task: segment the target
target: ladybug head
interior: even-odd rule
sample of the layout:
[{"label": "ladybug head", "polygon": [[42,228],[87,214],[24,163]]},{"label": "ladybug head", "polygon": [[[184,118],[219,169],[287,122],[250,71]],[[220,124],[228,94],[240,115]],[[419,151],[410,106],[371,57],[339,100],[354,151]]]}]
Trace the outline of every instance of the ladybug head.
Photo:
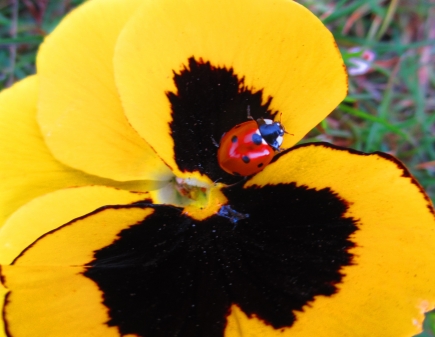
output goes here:
[{"label": "ladybug head", "polygon": [[280,122],[275,122],[269,119],[258,119],[257,122],[259,129],[259,131],[262,137],[275,151],[279,151],[282,143],[285,130],[283,126]]}]

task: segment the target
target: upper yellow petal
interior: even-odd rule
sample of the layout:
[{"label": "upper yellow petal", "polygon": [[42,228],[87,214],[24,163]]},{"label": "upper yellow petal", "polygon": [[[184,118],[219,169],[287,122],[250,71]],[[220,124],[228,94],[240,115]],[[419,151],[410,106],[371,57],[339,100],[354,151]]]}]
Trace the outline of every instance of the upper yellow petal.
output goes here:
[{"label": "upper yellow petal", "polygon": [[286,0],[243,0],[239,1],[221,0],[202,1],[198,0],[163,0],[159,1],[145,1],[122,31],[116,47],[115,60],[115,75],[127,117],[132,125],[173,169],[177,169],[173,156],[174,143],[170,135],[171,110],[166,92],[177,92],[173,79],[175,73],[187,66],[190,57],[210,63],[216,67],[233,68],[239,79],[244,78],[244,84],[253,90],[263,90],[264,103],[270,95],[272,99],[271,110],[282,112],[282,122],[291,136],[285,138],[284,147],[293,145],[326,116],[344,97],[347,91],[346,74],[340,54],[330,33],[317,18],[299,4]]},{"label": "upper yellow petal", "polygon": [[42,129],[44,138],[53,154],[57,159],[71,167],[99,176],[121,181],[145,179],[158,180],[166,180],[171,174],[169,170],[144,140],[132,129],[124,115],[115,85],[112,65],[115,42],[121,29],[139,4],[141,0],[95,0],[85,4],[67,16],[43,43],[37,57],[37,69],[40,80],[40,84],[38,120]]},{"label": "upper yellow petal", "polygon": [[43,141],[36,120],[36,103],[38,88],[38,81],[36,75],[17,83],[11,88],[4,91],[0,94],[0,187],[0,225],[4,222],[6,218],[20,206],[37,196],[64,187],[98,183],[92,177],[64,166],[53,158]]},{"label": "upper yellow petal", "polygon": [[432,205],[422,189],[399,162],[390,156],[382,154],[361,155],[350,150],[339,149],[325,144],[311,144],[294,149],[281,157],[249,181],[245,186],[296,182],[297,186],[306,186],[319,190],[328,188],[349,205],[345,216],[351,217],[357,221],[358,230],[350,238],[357,245],[349,251],[354,254],[353,265],[344,267],[342,271],[345,276],[342,283],[337,284],[338,292],[330,297],[319,296],[297,316],[294,326],[290,329],[289,336],[377,336],[406,337],[420,332],[424,312],[435,307],[435,219]]},{"label": "upper yellow petal", "polygon": [[121,183],[89,175],[63,165],[52,156],[43,139],[36,121],[36,106],[38,91],[38,78],[33,76],[15,84],[12,88],[3,91],[0,95],[0,216],[0,227],[6,218],[18,208],[34,198],[43,194],[67,187],[89,185],[107,185],[120,188],[141,191],[159,187],[148,181],[137,181],[126,183]]}]

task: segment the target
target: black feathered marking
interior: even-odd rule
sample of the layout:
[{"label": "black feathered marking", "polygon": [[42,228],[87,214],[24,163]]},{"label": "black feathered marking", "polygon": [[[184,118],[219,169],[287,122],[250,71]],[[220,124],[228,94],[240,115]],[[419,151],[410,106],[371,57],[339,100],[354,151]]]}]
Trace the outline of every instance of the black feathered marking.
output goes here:
[{"label": "black feathered marking", "polygon": [[237,75],[232,68],[216,67],[207,62],[190,57],[187,66],[179,72],[174,72],[174,81],[178,92],[168,92],[167,96],[171,105],[173,119],[170,124],[171,134],[174,140],[174,146],[175,160],[180,170],[188,172],[198,171],[209,176],[214,182],[218,179],[224,183],[235,183],[239,179],[222,170],[217,161],[217,150],[211,139],[221,139],[222,134],[239,124],[247,121],[247,111],[249,105],[252,117],[273,119],[276,113],[269,109],[272,100],[271,96],[264,102],[261,89],[253,89],[245,86],[243,77]]}]

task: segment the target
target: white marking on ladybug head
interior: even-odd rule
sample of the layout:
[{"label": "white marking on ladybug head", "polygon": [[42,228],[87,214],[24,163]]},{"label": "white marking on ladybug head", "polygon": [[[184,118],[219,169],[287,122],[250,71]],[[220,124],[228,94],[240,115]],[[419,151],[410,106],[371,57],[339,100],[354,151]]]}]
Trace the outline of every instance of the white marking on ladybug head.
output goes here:
[{"label": "white marking on ladybug head", "polygon": [[268,145],[268,144],[264,138],[262,136],[258,128],[255,133],[261,137],[262,143],[262,144],[267,145]]}]

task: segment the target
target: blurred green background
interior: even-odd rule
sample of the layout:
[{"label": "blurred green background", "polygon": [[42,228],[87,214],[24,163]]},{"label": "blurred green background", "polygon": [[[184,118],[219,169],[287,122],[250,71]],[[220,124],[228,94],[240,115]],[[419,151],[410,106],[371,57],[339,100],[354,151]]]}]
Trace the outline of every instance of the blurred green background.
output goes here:
[{"label": "blurred green background", "polygon": [[[345,101],[325,120],[306,137],[302,142],[325,141],[366,152],[383,151],[394,155],[404,162],[425,189],[431,198],[435,200],[435,14],[435,0],[300,0],[300,2],[316,14],[333,33],[347,65],[351,68],[361,65],[360,74],[349,76],[349,94]],[[44,37],[55,27],[65,14],[85,0],[0,0],[0,90],[35,72],[35,54]],[[435,336],[435,313],[425,320],[425,331],[417,337]]]}]

